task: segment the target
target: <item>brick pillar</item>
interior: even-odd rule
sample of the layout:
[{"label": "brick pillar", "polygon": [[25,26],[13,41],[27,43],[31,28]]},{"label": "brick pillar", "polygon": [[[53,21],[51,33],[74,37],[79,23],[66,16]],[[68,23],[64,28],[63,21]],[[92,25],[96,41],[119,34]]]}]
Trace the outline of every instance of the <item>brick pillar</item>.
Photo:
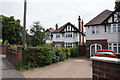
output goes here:
[{"label": "brick pillar", "polygon": [[21,61],[22,63],[22,47],[17,47],[17,64]]},{"label": "brick pillar", "polygon": [[6,54],[7,50],[7,49],[6,45],[3,45],[2,48],[2,54]]}]

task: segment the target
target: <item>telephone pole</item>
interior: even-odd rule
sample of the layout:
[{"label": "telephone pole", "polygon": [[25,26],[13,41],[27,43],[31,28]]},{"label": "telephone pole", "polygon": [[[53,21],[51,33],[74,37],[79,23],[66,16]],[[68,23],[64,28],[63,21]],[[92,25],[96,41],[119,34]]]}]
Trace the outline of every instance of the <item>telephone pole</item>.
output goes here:
[{"label": "telephone pole", "polygon": [[24,15],[23,28],[23,47],[27,46],[26,45],[26,16],[27,4],[27,0],[24,0]]}]

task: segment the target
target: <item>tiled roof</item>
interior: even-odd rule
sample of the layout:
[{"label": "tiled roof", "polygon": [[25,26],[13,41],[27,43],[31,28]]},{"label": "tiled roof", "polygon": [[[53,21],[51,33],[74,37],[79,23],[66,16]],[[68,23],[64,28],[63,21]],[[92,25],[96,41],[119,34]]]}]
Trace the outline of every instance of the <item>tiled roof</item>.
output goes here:
[{"label": "tiled roof", "polygon": [[103,12],[98,15],[86,24],[84,25],[87,26],[98,25],[102,23],[102,22],[113,12],[109,10],[104,10]]},{"label": "tiled roof", "polygon": [[49,28],[49,31],[52,32],[55,30],[53,28]]},{"label": "tiled roof", "polygon": [[72,23],[69,22],[59,28],[52,33],[58,33],[62,31],[62,29],[68,25],[72,25],[74,27],[79,31]]}]

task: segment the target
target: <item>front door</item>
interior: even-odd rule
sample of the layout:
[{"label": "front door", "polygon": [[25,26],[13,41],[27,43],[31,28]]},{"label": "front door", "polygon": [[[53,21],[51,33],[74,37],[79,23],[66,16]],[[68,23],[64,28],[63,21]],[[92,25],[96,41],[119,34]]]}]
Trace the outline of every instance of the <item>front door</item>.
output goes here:
[{"label": "front door", "polygon": [[99,44],[92,44],[90,47],[90,57],[93,57],[94,55],[97,51],[97,50],[102,49],[102,46]]}]

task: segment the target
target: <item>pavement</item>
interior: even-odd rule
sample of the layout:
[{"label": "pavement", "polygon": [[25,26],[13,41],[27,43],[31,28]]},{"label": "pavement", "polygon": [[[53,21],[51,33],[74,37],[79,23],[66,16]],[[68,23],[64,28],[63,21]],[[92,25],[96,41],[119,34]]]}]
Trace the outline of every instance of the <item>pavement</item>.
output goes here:
[{"label": "pavement", "polygon": [[0,55],[0,59],[2,59],[0,61],[2,61],[2,63],[0,63],[1,66],[2,64],[2,78],[25,78],[22,74],[14,69],[13,64],[12,66],[10,62],[8,62],[8,61],[5,57],[5,55]]},{"label": "pavement", "polygon": [[89,59],[82,57],[78,57],[80,58],[69,59],[62,62],[56,63],[42,68],[38,68],[33,70],[27,71],[22,72],[22,74],[23,74],[25,78],[92,78],[92,70],[91,61]]}]

